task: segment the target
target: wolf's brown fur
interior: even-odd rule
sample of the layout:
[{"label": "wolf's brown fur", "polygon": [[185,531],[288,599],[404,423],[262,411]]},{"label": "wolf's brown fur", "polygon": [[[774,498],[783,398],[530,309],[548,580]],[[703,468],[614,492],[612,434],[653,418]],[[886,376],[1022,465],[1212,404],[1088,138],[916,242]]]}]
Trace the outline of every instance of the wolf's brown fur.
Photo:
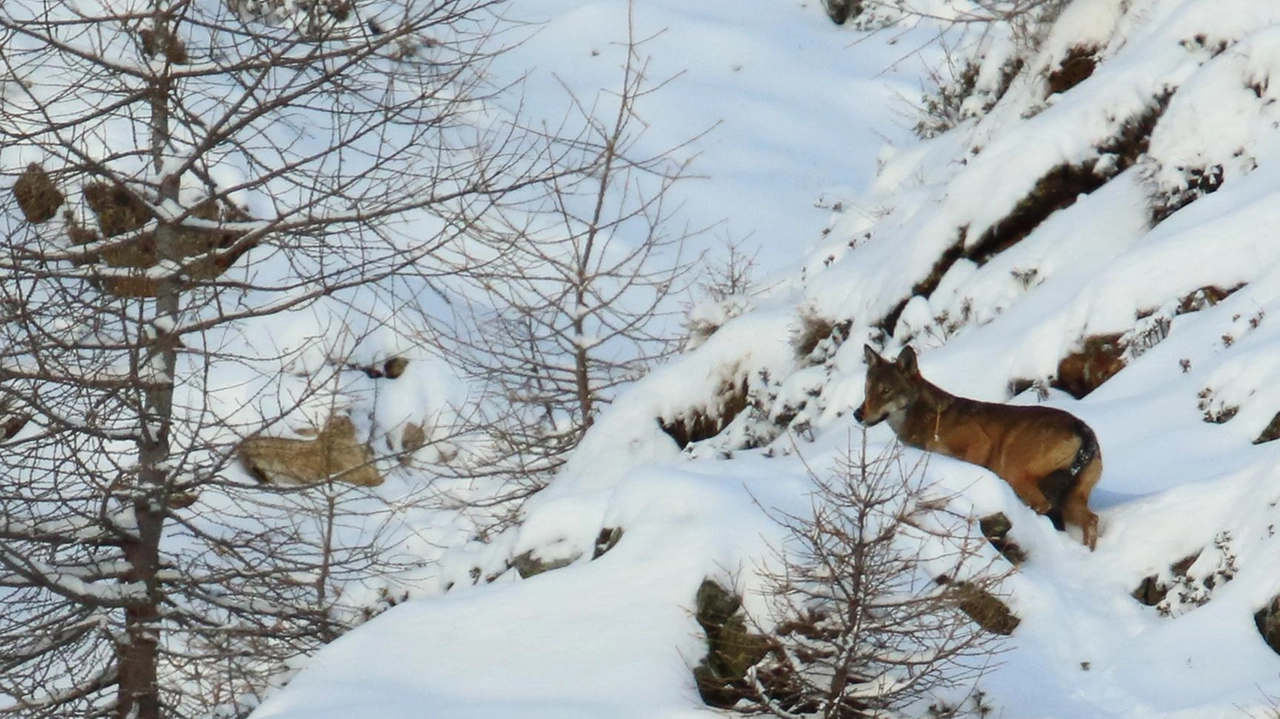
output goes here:
[{"label": "wolf's brown fur", "polygon": [[887,419],[900,441],[915,447],[937,452],[988,468],[1011,485],[1023,502],[1040,514],[1048,515],[1060,530],[1065,523],[1081,527],[1084,543],[1092,550],[1096,543],[1098,517],[1088,507],[1088,497],[1102,474],[1101,454],[1092,430],[1081,420],[1067,412],[1049,407],[1003,405],[954,396],[925,380],[919,372],[914,351],[906,347],[895,362],[883,359],[869,346],[865,348],[867,367],[866,398],[854,417],[869,426]]}]

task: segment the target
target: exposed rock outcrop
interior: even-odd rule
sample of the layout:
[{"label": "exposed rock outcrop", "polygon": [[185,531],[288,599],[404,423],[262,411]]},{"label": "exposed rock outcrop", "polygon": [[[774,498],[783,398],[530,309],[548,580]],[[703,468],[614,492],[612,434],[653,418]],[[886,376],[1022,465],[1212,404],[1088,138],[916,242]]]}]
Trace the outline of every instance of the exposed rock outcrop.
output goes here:
[{"label": "exposed rock outcrop", "polygon": [[1254,615],[1255,623],[1264,640],[1273,651],[1280,655],[1280,595],[1277,595]]},{"label": "exposed rock outcrop", "polygon": [[741,597],[708,578],[700,586],[695,599],[695,617],[706,634],[707,654],[693,672],[699,693],[706,705],[729,709],[745,696],[752,696],[755,692],[744,683],[747,671],[767,655],[772,645],[768,637],[750,631],[741,608]]}]

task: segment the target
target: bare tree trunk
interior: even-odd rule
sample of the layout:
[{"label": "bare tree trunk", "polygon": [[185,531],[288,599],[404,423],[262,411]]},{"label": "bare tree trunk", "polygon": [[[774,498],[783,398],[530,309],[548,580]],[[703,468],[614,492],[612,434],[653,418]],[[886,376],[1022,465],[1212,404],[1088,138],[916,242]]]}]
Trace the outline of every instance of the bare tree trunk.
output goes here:
[{"label": "bare tree trunk", "polygon": [[[127,580],[140,588],[125,609],[124,634],[117,643],[119,678],[116,714],[120,719],[161,719],[160,685],[158,677],[161,634],[160,607],[162,592],[158,578],[161,563],[160,550],[165,518],[162,500],[169,473],[173,391],[173,380],[176,369],[176,345],[173,330],[178,327],[181,288],[175,276],[159,281],[153,321],[138,334],[139,352],[135,353],[131,371],[142,390],[142,409],[138,437],[138,473],[135,482],[126,483],[132,493],[132,506],[137,533],[126,533],[121,547],[129,567]],[[162,201],[179,202],[178,177],[165,174],[164,157],[170,138],[170,66],[167,49],[173,31],[166,3],[156,0],[150,28],[164,62],[150,79],[149,98],[151,136],[150,145],[153,172],[161,178],[159,196]],[[155,232],[156,254],[162,261],[179,262],[183,259],[174,252],[174,228],[162,220]]]}]

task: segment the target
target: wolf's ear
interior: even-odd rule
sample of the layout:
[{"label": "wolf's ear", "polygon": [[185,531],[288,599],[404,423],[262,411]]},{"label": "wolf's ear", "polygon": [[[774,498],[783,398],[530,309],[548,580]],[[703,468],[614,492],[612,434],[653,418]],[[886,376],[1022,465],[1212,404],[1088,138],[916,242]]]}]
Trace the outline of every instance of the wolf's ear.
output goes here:
[{"label": "wolf's ear", "polygon": [[902,349],[896,361],[897,365],[909,374],[919,374],[916,352],[909,346]]},{"label": "wolf's ear", "polygon": [[874,366],[884,361],[869,344],[864,344],[864,354],[865,362],[868,367]]}]

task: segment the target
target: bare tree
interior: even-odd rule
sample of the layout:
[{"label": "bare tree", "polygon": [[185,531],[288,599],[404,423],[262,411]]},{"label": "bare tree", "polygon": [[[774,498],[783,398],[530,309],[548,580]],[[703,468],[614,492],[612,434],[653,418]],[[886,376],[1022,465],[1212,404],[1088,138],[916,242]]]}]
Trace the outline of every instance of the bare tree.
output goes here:
[{"label": "bare tree", "polygon": [[992,593],[1000,577],[983,557],[984,538],[972,532],[968,519],[948,511],[945,497],[938,497],[921,481],[919,467],[904,466],[900,447],[878,457],[870,456],[864,440],[838,460],[829,478],[812,475],[815,485],[811,516],[780,516],[790,541],[778,552],[778,569],[767,573],[767,598],[771,604],[771,652],[748,674],[749,711],[784,717],[852,718],[909,715],[951,716],[958,711],[955,690],[972,699],[977,679],[992,665],[1001,634],[1008,634],[1018,621]]},{"label": "bare tree", "polygon": [[708,266],[697,284],[698,289],[707,298],[717,303],[733,298],[749,297],[757,291],[755,275],[758,269],[756,259],[758,252],[748,254],[740,241],[725,236],[722,240],[722,250],[708,259]]},{"label": "bare tree", "polygon": [[[245,709],[214,690],[245,691],[286,669],[289,659],[330,639],[360,617],[342,610],[338,589],[373,566],[387,567],[375,497],[325,477],[340,470],[366,476],[378,460],[376,427],[349,365],[361,337],[385,328],[408,337],[427,331],[417,306],[430,296],[434,272],[456,271],[435,259],[447,248],[475,240],[477,218],[541,182],[546,143],[524,144],[515,129],[479,112],[495,89],[485,86],[484,64],[498,45],[491,0],[335,0],[297,5],[279,0],[11,0],[0,6],[0,167],[17,200],[0,208],[0,394],[5,426],[0,485],[0,714],[28,717],[203,717],[220,701],[234,714]],[[345,421],[356,466],[320,467],[321,490],[259,488],[232,460],[245,437],[263,432],[287,435],[310,417],[324,464],[334,462],[327,414]],[[359,544],[345,545],[344,516],[357,509]],[[328,330],[346,331],[358,317],[350,342],[333,342]]]},{"label": "bare tree", "polygon": [[524,497],[542,487],[621,385],[639,377],[656,361],[678,348],[677,298],[691,285],[695,258],[688,253],[685,242],[706,229],[676,224],[680,207],[672,201],[671,187],[689,176],[691,138],[675,146],[645,152],[647,125],[640,110],[643,101],[670,81],[651,82],[644,40],[629,34],[619,88],[587,103],[565,87],[571,112],[556,126],[540,129],[546,153],[562,167],[542,202],[490,229],[509,250],[469,277],[473,285],[461,292],[459,320],[442,343],[461,369],[481,385],[486,398],[475,427],[488,441],[471,471],[500,478],[506,490],[495,495],[494,502]]},{"label": "bare tree", "polygon": [[753,306],[752,297],[760,290],[756,285],[756,253],[747,254],[738,241],[724,237],[719,252],[707,256],[706,265],[696,284],[697,291],[700,296],[686,307],[684,325],[687,336],[684,345],[685,352],[696,349],[729,320],[746,312]]}]

